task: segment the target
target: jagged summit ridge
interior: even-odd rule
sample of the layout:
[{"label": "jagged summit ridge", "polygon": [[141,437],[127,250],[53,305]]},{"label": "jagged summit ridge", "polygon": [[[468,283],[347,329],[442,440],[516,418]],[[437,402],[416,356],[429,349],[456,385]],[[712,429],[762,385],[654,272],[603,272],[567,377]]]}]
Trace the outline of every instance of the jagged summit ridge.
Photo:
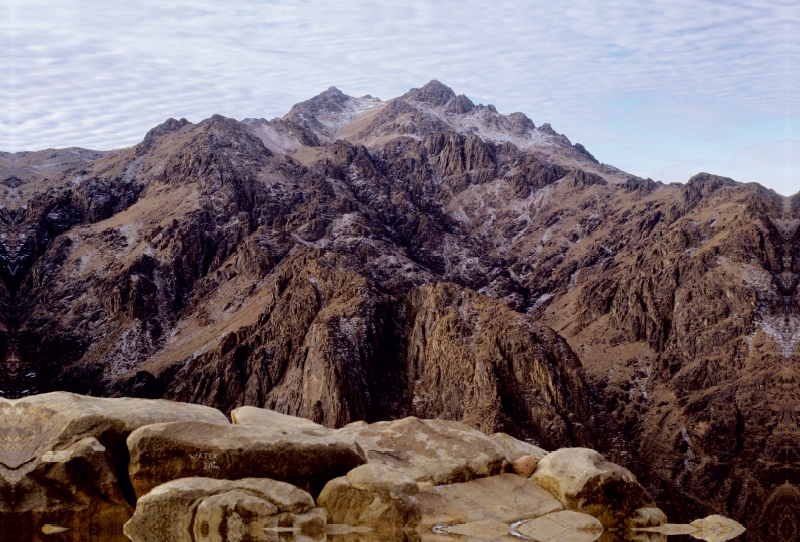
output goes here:
[{"label": "jagged summit ridge", "polygon": [[476,105],[465,95],[457,95],[453,89],[434,79],[423,87],[412,89],[400,97],[384,101],[368,95],[360,98],[350,97],[333,87],[307,101],[296,104],[288,114],[272,121],[245,119],[266,146],[276,151],[293,153],[301,161],[310,156],[312,161],[317,159],[317,154],[306,149],[339,140],[372,147],[381,146],[394,139],[402,137],[420,139],[432,133],[449,132],[465,136],[473,132],[484,141],[499,145],[508,142],[523,150],[538,153],[552,161],[570,167],[580,164],[612,182],[624,182],[629,177],[612,167],[601,165],[581,144],[573,145],[566,136],[557,133],[546,123],[539,128],[523,113],[500,114],[493,105]]}]

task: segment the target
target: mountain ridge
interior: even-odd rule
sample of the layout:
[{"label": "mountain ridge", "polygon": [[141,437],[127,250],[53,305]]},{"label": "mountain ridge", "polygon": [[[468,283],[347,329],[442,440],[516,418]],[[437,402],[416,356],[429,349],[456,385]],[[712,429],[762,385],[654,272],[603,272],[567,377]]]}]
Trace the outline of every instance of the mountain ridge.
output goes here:
[{"label": "mountain ridge", "polygon": [[546,124],[537,127],[523,114],[500,115],[494,107],[477,105],[436,81],[392,100],[348,97],[334,87],[294,107],[283,118],[234,120],[217,115],[196,124],[173,118],[152,129],[138,146],[111,152],[15,186],[3,185],[8,202],[0,211],[5,236],[0,243],[0,347],[6,371],[0,378],[0,394],[12,396],[61,389],[96,395],[162,397],[231,409],[246,404],[268,407],[330,425],[411,415],[461,420],[488,432],[501,430],[549,447],[593,446],[641,476],[670,516],[701,508],[745,519],[749,509],[778,521],[765,506],[784,494],[775,480],[797,482],[796,441],[798,310],[800,196],[784,197],[760,186],[702,173],[680,186],[642,179],[601,163]]}]

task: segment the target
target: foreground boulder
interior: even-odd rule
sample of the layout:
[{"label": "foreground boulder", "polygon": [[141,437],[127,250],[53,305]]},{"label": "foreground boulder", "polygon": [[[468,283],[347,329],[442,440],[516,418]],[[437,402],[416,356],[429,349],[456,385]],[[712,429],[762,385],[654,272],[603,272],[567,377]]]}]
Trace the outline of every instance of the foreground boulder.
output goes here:
[{"label": "foreground boulder", "polygon": [[198,420],[227,425],[227,419],[220,411],[208,407],[169,401],[120,398],[113,399],[90,397],[64,392],[55,392],[14,400],[0,399],[0,535],[13,528],[38,531],[45,525],[66,529],[61,540],[77,539],[102,534],[104,540],[124,539],[119,527],[133,512],[134,495],[128,482],[126,437],[136,428],[154,423],[181,420]]},{"label": "foreground boulder", "polygon": [[[517,521],[541,516],[562,510],[562,505],[549,493],[532,480],[508,473],[473,480],[466,482],[435,486],[429,483],[418,484],[411,478],[385,465],[367,464],[353,470],[345,476],[330,481],[319,495],[318,504],[327,509],[329,523],[369,527],[376,530],[394,532],[418,527],[424,531],[434,527],[441,529],[443,525],[467,525],[466,530],[500,524],[508,526]],[[446,532],[460,534],[452,529]]]},{"label": "foreground boulder", "polygon": [[336,431],[338,435],[354,440],[365,451],[368,462],[381,464],[403,473],[418,482],[429,482],[436,485],[456,483],[498,474],[504,470],[508,462],[503,448],[488,436],[459,422],[438,420],[420,420],[414,416],[390,422],[379,422],[371,424],[353,424]]},{"label": "foreground boulder", "polygon": [[136,495],[140,497],[159,485],[180,478],[199,476],[221,479],[237,479],[247,477],[269,478],[290,483],[317,495],[329,480],[346,474],[355,467],[367,463],[364,453],[351,437],[337,434],[326,429],[307,428],[291,429],[258,426],[228,425],[200,422],[177,422],[151,425],[133,432],[127,440],[130,456],[129,472]]},{"label": "foreground boulder", "polygon": [[327,510],[327,515],[329,523],[369,527],[382,531],[399,531],[404,529],[417,527],[420,521],[420,504],[414,497],[419,491],[417,484],[413,479],[400,472],[380,464],[366,464],[352,470],[344,477],[340,477],[330,481],[319,495],[318,503]]},{"label": "foreground boulder", "polygon": [[325,511],[314,507],[314,501],[309,494],[289,484],[272,480],[249,478],[233,481],[204,478],[185,478],[162,484],[139,500],[135,514],[124,526],[124,533],[134,542],[193,542],[267,540],[264,529],[291,529],[313,539],[323,539],[325,531]]},{"label": "foreground boulder", "polygon": [[635,510],[641,508],[655,507],[655,503],[630,471],[607,460],[596,451],[583,448],[563,448],[550,453],[540,460],[532,477],[537,483],[556,497],[566,509],[586,513],[595,517],[605,526],[615,526],[620,524]]}]

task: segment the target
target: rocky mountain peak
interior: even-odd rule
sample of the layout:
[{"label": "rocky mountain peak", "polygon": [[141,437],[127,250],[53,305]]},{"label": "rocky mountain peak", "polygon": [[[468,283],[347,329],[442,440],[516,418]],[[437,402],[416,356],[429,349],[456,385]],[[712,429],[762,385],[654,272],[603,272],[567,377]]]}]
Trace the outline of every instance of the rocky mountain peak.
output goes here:
[{"label": "rocky mountain peak", "polygon": [[339,113],[343,111],[347,104],[353,98],[345,94],[333,85],[325,91],[306,101],[294,105],[287,117],[308,114],[313,116],[322,113]]},{"label": "rocky mountain peak", "polygon": [[401,97],[401,99],[413,100],[430,104],[436,106],[443,106],[456,97],[455,92],[449,87],[436,80],[435,78],[419,89],[413,88]]}]

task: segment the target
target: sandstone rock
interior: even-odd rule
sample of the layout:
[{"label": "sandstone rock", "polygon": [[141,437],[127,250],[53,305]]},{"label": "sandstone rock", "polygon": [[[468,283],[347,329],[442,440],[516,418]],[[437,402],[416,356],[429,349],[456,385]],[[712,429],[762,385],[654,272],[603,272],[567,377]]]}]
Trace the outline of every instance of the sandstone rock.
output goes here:
[{"label": "sandstone rock", "polygon": [[603,533],[603,527],[597,519],[590,515],[572,511],[566,510],[545,515],[519,525],[514,528],[515,532],[539,542],[592,542],[600,537]]},{"label": "sandstone rock", "polygon": [[541,448],[532,444],[514,438],[504,433],[495,433],[490,436],[496,442],[505,450],[509,462],[513,462],[524,456],[531,456],[541,460],[548,452]]},{"label": "sandstone rock", "polygon": [[513,462],[511,466],[514,472],[518,475],[527,478],[532,475],[539,461],[539,458],[529,455],[527,456],[523,456]]},{"label": "sandstone rock", "polygon": [[667,523],[667,518],[663,511],[657,508],[648,507],[650,508],[640,508],[635,510],[625,519],[624,524],[627,529],[659,526]]},{"label": "sandstone rock", "polygon": [[354,439],[365,452],[369,463],[384,465],[400,472],[419,482],[428,481],[434,484],[448,484],[496,474],[502,471],[506,464],[505,453],[493,440],[481,433],[461,423],[441,420],[420,420],[416,416],[390,422],[379,422],[365,426],[357,426],[340,429],[337,433],[340,437]]},{"label": "sandstone rock", "polygon": [[234,424],[260,426],[283,430],[292,430],[300,428],[313,429],[324,432],[326,428],[307,419],[283,414],[272,410],[247,406],[243,406],[235,409],[231,411],[231,420]]},{"label": "sandstone rock", "polygon": [[347,476],[334,479],[327,484],[318,497],[318,503],[327,510],[328,522],[336,524],[345,524],[357,526],[367,526],[383,531],[397,531],[418,526],[420,518],[420,507],[414,496],[418,491],[417,483],[407,476],[386,466],[368,463],[349,472]]},{"label": "sandstone rock", "polygon": [[608,461],[596,451],[583,448],[564,448],[550,453],[539,462],[532,478],[544,488],[554,495],[567,509],[587,513],[597,518],[604,526],[614,526],[619,524],[635,510],[654,506],[654,502],[630,471]]},{"label": "sandstone rock", "polygon": [[351,437],[312,427],[289,429],[251,425],[227,425],[202,422],[178,422],[150,425],[133,432],[127,440],[130,453],[129,471],[136,496],[142,496],[155,487],[175,479],[200,475],[220,479],[235,479],[245,477],[268,478],[287,482],[308,490],[315,496],[328,481],[366,462],[363,452]]},{"label": "sandstone rock", "polygon": [[415,496],[421,505],[422,523],[429,526],[465,523],[488,520],[510,523],[551,513],[562,509],[562,505],[550,494],[531,480],[513,474],[506,473],[465,482],[427,488]]},{"label": "sandstone rock", "polygon": [[289,484],[267,479],[247,478],[233,481],[204,478],[185,478],[172,481],[157,487],[138,501],[135,515],[124,525],[124,532],[134,542],[213,542],[231,542],[249,540],[269,540],[263,529],[289,528],[319,540],[324,539],[325,514],[323,510],[314,507],[314,502],[309,494]]}]

